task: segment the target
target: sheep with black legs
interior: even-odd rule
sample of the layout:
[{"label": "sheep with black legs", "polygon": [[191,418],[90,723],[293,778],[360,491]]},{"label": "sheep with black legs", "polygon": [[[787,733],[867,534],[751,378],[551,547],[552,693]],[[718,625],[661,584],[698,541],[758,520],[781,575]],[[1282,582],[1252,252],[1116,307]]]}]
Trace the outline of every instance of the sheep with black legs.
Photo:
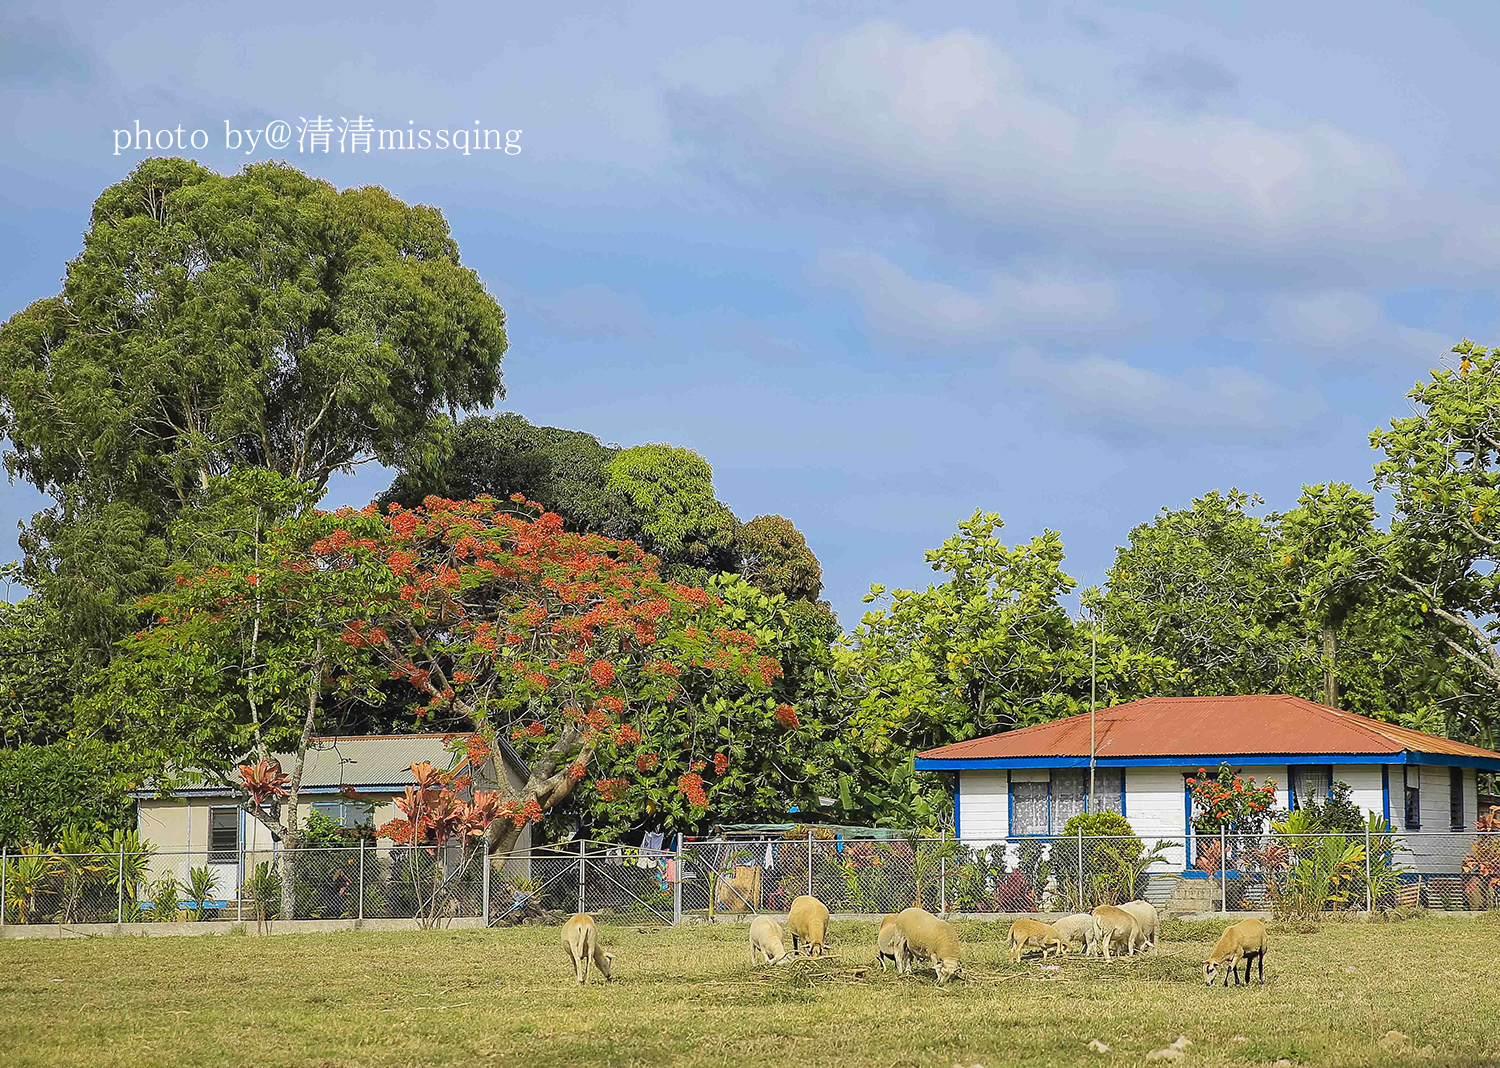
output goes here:
[{"label": "sheep with black legs", "polygon": [[1240,985],[1238,962],[1245,961],[1245,986],[1249,985],[1251,962],[1257,963],[1259,983],[1264,986],[1264,958],[1268,948],[1267,930],[1263,922],[1255,918],[1250,918],[1228,927],[1218,941],[1209,958],[1204,961],[1205,984],[1212,987],[1221,967],[1227,964],[1229,970],[1224,973],[1223,986],[1229,986],[1229,975],[1233,973],[1236,986]]}]

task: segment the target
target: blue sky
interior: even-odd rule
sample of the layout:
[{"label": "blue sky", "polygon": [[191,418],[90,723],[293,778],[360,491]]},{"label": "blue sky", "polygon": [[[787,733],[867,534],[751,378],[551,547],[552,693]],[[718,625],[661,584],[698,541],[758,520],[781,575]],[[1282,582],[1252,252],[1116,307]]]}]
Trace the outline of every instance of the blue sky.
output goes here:
[{"label": "blue sky", "polygon": [[[56,290],[96,195],[148,153],[114,153],[114,128],[205,129],[209,147],[183,153],[224,171],[274,154],[341,185],[374,183],[444,210],[464,255],[511,315],[506,406],[536,422],[586,430],[622,445],[661,440],[697,449],[713,464],[719,496],[743,519],[779,512],[797,523],[824,564],[826,592],[849,627],[870,582],[909,586],[930,580],[921,556],[976,508],[1000,512],[1010,540],[1060,530],[1075,578],[1098,582],[1131,527],[1210,489],[1237,486],[1287,508],[1304,482],[1369,479],[1368,431],[1409,409],[1404,394],[1460,337],[1499,342],[1500,200],[1491,83],[1500,9],[1485,5],[1439,17],[1414,5],[1262,3],[1244,14],[1194,5],[993,4],[762,4],[751,17],[717,5],[611,5],[563,16],[544,5],[481,5],[427,17],[410,5],[363,4],[349,21],[309,4],[32,6],[10,2],[0,46],[0,317]],[[521,155],[438,152],[335,154],[224,150],[224,122],[241,129],[317,115],[373,117],[377,126],[520,128]],[[334,499],[360,504],[386,485],[387,474],[367,469],[335,486]],[[7,487],[0,519],[7,532],[43,503],[27,486]]]}]

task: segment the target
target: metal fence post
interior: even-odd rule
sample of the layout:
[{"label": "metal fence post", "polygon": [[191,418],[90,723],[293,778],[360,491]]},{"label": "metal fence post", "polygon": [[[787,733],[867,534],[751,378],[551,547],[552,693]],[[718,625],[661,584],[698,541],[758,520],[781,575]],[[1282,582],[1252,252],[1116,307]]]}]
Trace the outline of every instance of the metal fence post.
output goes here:
[{"label": "metal fence post", "polygon": [[807,892],[808,896],[813,896],[813,834],[810,828],[807,835]]},{"label": "metal fence post", "polygon": [[684,876],[684,863],[683,835],[679,832],[676,839],[676,853],[674,869],[675,878],[673,891],[674,903],[674,925],[680,925],[682,920],[682,884]]},{"label": "metal fence post", "polygon": [[1220,864],[1221,886],[1221,913],[1227,913],[1227,827],[1221,824],[1221,849]]},{"label": "metal fence post", "polygon": [[577,910],[581,915],[585,910],[585,875],[586,853],[586,840],[580,839],[579,845],[578,892]]},{"label": "metal fence post", "polygon": [[8,846],[0,846],[0,927],[5,926],[7,909],[6,882],[8,871]]},{"label": "metal fence post", "polygon": [[491,891],[492,865],[488,858],[487,843],[481,840],[481,861],[483,865],[482,882],[482,913],[486,926],[489,926],[491,911]]},{"label": "metal fence post", "polygon": [[940,841],[940,905],[943,915],[948,912],[946,889],[946,828],[941,828]]},{"label": "metal fence post", "polygon": [[361,836],[359,854],[357,892],[358,903],[357,908],[357,919],[363,922],[364,916],[365,863],[366,845],[365,839]]},{"label": "metal fence post", "polygon": [[119,849],[117,879],[117,923],[124,923],[124,918],[123,906],[124,902],[124,856],[123,841],[120,842]]},{"label": "metal fence post", "polygon": [[1365,870],[1366,878],[1367,916],[1373,913],[1373,890],[1371,881],[1372,877],[1371,850],[1371,834],[1367,819],[1365,830]]},{"label": "metal fence post", "polygon": [[1084,853],[1082,826],[1080,825],[1077,832],[1078,893],[1078,899],[1077,906],[1079,911],[1084,911],[1088,908],[1086,904],[1087,898],[1085,892]]}]

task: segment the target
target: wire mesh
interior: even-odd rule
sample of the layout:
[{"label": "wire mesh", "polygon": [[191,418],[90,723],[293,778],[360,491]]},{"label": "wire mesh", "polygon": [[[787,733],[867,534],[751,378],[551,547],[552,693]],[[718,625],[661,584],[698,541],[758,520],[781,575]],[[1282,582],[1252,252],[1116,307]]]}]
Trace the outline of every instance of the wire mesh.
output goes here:
[{"label": "wire mesh", "polygon": [[478,840],[446,847],[373,845],[271,851],[106,853],[4,852],[0,869],[5,924],[153,922],[399,919],[434,928],[465,918],[497,924],[556,921],[577,912],[591,912],[599,923],[650,924],[787,912],[795,898],[810,892],[837,914],[883,915],[914,906],[956,914],[1073,913],[1139,898],[1179,912],[1255,910],[1287,915],[1407,908],[1466,911],[1500,909],[1500,832],[1206,835],[1144,840],[1134,837],[1035,837],[984,841],[922,838],[850,839],[817,834],[759,840],[693,840],[665,850],[576,841],[486,858]]}]

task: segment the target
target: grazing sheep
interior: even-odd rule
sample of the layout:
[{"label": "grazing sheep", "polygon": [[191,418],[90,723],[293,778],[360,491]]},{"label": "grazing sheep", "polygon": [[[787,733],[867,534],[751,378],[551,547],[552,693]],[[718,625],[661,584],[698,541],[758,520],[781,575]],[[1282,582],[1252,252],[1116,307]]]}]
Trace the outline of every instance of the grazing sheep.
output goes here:
[{"label": "grazing sheep", "polygon": [[830,913],[827,907],[815,897],[803,894],[792,901],[785,930],[792,938],[792,953],[799,953],[799,940],[807,944],[809,954],[814,957],[824,955],[827,929]]},{"label": "grazing sheep", "polygon": [[1264,986],[1264,957],[1268,948],[1267,930],[1264,924],[1260,919],[1250,918],[1228,927],[1218,941],[1210,957],[1203,962],[1206,985],[1212,986],[1222,965],[1228,963],[1229,971],[1225,973],[1223,983],[1227,988],[1230,974],[1234,974],[1235,986],[1240,985],[1238,962],[1243,959],[1245,963],[1245,985],[1249,986],[1249,978],[1252,961],[1257,962],[1259,983]]},{"label": "grazing sheep", "polygon": [[784,944],[783,930],[780,923],[768,916],[758,916],[752,921],[749,932],[751,960],[752,965],[761,964],[774,965],[789,957]]},{"label": "grazing sheep", "polygon": [[932,961],[939,986],[945,984],[949,978],[963,973],[960,963],[960,948],[956,933],[952,926],[918,906],[904,910],[896,919],[894,937],[898,974],[912,974],[914,960],[923,958]]},{"label": "grazing sheep", "polygon": [[881,964],[883,972],[887,969],[888,963],[896,963],[895,940],[897,914],[889,914],[883,917],[879,931],[877,945],[878,954],[877,958]]},{"label": "grazing sheep", "polygon": [[1093,910],[1095,940],[1102,946],[1105,959],[1111,960],[1111,947],[1116,943],[1126,944],[1128,955],[1134,955],[1136,945],[1140,938],[1139,924],[1133,915],[1115,906],[1101,905]]},{"label": "grazing sheep", "polygon": [[1067,942],[1061,934],[1053,925],[1026,918],[1016,919],[1009,929],[1009,941],[1012,957],[1012,963],[1019,963],[1026,949],[1031,946],[1041,947],[1043,961],[1050,955],[1067,955]]},{"label": "grazing sheep", "polygon": [[1091,956],[1096,947],[1093,935],[1093,915],[1086,913],[1076,913],[1054,921],[1052,925],[1068,943],[1077,943],[1084,946],[1087,954]]},{"label": "grazing sheep", "polygon": [[582,986],[587,982],[589,963],[591,959],[607,982],[612,980],[612,967],[613,955],[604,952],[599,944],[596,926],[592,916],[587,914],[576,914],[563,925],[561,935],[563,944],[574,966],[576,982]]},{"label": "grazing sheep", "polygon": [[1158,920],[1158,912],[1155,906],[1146,901],[1137,899],[1117,907],[1133,916],[1139,925],[1141,946],[1150,946],[1154,951],[1157,936]]}]

